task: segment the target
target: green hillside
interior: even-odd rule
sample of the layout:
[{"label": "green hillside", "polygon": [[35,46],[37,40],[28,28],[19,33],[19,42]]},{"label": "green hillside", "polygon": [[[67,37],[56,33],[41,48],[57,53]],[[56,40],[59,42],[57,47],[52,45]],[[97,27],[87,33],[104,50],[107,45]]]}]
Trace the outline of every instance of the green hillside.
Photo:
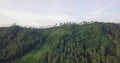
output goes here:
[{"label": "green hillside", "polygon": [[62,24],[59,26],[54,27],[50,28],[29,28],[21,27],[16,25],[9,27],[1,27],[0,30],[0,63],[120,63],[120,24],[110,23],[106,23],[98,22],[88,23],[84,22],[84,24],[68,23]]}]

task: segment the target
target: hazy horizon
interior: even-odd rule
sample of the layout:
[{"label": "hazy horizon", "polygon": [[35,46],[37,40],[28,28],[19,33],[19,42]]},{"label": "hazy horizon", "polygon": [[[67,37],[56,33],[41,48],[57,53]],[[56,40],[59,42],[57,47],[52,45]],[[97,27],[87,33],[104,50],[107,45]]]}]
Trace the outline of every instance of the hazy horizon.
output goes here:
[{"label": "hazy horizon", "polygon": [[9,26],[15,23],[21,26],[33,26],[37,27],[45,25],[52,25],[56,23],[70,22],[74,22],[78,23],[84,21],[91,21],[108,22],[112,22],[119,23],[120,21],[120,0],[0,0],[0,26]]}]

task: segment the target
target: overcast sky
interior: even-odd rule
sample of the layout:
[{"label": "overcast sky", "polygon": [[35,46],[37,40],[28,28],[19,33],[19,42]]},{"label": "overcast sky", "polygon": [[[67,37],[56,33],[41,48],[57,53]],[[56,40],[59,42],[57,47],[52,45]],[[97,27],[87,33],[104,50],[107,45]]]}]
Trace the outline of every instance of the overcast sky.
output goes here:
[{"label": "overcast sky", "polygon": [[36,26],[51,25],[56,23],[69,22],[74,22],[91,21],[95,21],[112,22],[120,22],[120,0],[0,0],[0,26],[8,26],[14,23],[18,24],[22,26],[27,26],[25,25],[32,26]]}]

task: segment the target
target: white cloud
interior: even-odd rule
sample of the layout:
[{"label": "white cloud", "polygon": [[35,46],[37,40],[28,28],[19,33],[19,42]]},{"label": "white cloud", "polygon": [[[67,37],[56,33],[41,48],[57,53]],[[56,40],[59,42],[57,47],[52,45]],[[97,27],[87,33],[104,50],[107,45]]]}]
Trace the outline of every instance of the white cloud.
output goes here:
[{"label": "white cloud", "polygon": [[[120,6],[119,4],[118,6],[119,1],[117,0],[106,1],[100,0],[94,0],[90,1],[86,0],[74,0],[76,1],[70,0],[65,0],[67,1],[61,0],[29,0],[0,0],[0,26],[4,26],[9,25],[15,23],[16,23],[23,26],[27,25],[30,26],[36,26],[49,25],[62,22],[66,22],[70,21],[74,22],[89,21],[105,21],[109,22],[113,21],[120,22],[120,14],[114,11],[113,8],[116,7],[118,8]],[[111,9],[113,10],[110,10]]]},{"label": "white cloud", "polygon": [[18,11],[20,12],[16,11],[13,11],[15,12],[8,10],[10,11],[4,10],[5,11],[0,11],[0,23],[1,21],[0,26],[9,26],[14,23],[15,23],[22,26],[33,26],[37,27],[45,25],[54,25],[56,23],[70,22],[74,22],[89,21],[97,21],[112,22],[119,22],[120,18],[120,16],[100,16],[98,15],[102,13],[102,11],[100,10],[96,11],[96,16],[64,16],[50,15],[52,14],[48,15],[39,15],[26,12]]},{"label": "white cloud", "polygon": [[48,14],[43,15],[42,13],[42,15],[34,14],[33,14],[29,12],[22,11],[18,10],[20,11],[16,10],[12,10],[4,9],[5,10],[0,10],[0,22],[1,22],[0,26],[1,26],[5,25],[3,26],[8,25],[10,26],[10,24],[16,23],[20,25],[24,26],[28,25],[26,26],[36,26],[37,27],[45,25],[49,25],[57,23],[64,22],[72,19],[67,16],[60,16]]},{"label": "white cloud", "polygon": [[105,10],[99,9],[91,13],[94,15],[100,16],[104,11]]},{"label": "white cloud", "polygon": [[[97,7],[95,8],[97,9],[93,9],[95,10],[91,12],[91,15],[95,16],[93,15],[98,16],[106,16],[107,15],[108,16],[112,16],[113,14],[113,10],[112,13],[111,11],[112,15],[109,15],[111,14],[107,12],[109,12],[111,8],[113,8],[120,3],[117,1],[112,0],[114,1],[105,2],[105,1],[100,5]],[[115,12],[114,13],[115,15]]]}]

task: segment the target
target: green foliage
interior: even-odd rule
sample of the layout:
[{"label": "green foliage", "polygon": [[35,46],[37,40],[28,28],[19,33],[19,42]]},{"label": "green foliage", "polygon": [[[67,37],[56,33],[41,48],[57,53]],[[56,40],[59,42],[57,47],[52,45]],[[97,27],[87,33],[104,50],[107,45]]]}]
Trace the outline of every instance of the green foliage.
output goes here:
[{"label": "green foliage", "polygon": [[16,26],[6,27],[1,27],[0,30],[0,63],[120,63],[120,24],[108,23],[104,23],[96,22],[90,23],[84,22],[84,24],[82,26],[81,24],[69,23],[61,24],[61,26],[50,28],[41,29],[31,28],[26,28],[15,25]]}]

